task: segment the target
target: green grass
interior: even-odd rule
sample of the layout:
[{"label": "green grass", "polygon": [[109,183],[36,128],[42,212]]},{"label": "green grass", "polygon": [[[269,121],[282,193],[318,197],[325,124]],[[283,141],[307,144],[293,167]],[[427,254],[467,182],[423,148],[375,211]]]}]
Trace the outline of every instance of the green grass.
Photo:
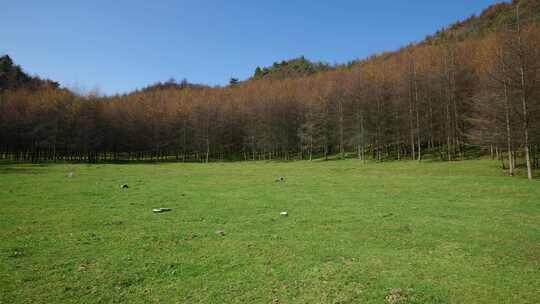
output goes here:
[{"label": "green grass", "polygon": [[[200,164],[56,165],[1,164],[0,172],[0,303],[300,303],[384,303],[392,287],[401,289],[396,303],[538,303],[540,292],[540,181],[506,177],[496,162],[481,160],[452,163],[425,162],[363,163],[353,160],[271,163],[259,162]],[[151,208],[172,207],[172,213],[152,214]],[[286,177],[284,184],[273,181],[278,176]],[[280,211],[289,211],[289,218],[280,217]],[[226,236],[214,233],[222,228]],[[75,177],[65,177],[73,169]],[[130,189],[119,189],[126,182]]]}]

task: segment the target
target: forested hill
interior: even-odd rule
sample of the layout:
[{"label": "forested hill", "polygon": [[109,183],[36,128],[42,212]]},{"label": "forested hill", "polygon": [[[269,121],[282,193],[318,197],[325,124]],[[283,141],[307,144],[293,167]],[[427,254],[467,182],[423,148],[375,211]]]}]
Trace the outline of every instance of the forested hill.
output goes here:
[{"label": "forested hill", "polygon": [[[499,30],[503,27],[517,23],[517,13],[519,13],[521,24],[540,23],[540,0],[524,0],[520,1],[514,0],[515,1],[499,3],[491,6],[486,9],[478,16],[474,15],[463,21],[457,22],[443,29],[432,35],[427,36],[419,45],[428,45],[448,43],[450,41],[463,41],[469,39],[478,39],[484,37],[488,34]],[[253,76],[251,79],[283,79],[292,77],[305,76],[334,69],[336,67],[320,62],[313,62],[302,56],[302,57],[276,62],[271,66],[267,67],[257,67]]]},{"label": "forested hill", "polygon": [[[488,34],[499,30],[503,27],[517,23],[518,12],[522,24],[535,23],[540,23],[540,0],[514,0],[510,2],[504,2],[493,5],[487,8],[478,16],[474,15],[463,21],[457,22],[429,36],[418,45],[443,44],[452,41],[460,41],[481,38]],[[321,62],[312,62],[303,56],[275,63],[267,67],[257,67],[251,79],[257,80],[262,79],[283,79],[310,75],[334,69],[332,65]],[[37,88],[41,86],[58,87],[58,83],[50,80],[44,80],[37,77],[31,76],[24,72],[20,66],[14,64],[12,60],[8,55],[0,56],[0,90],[11,88]],[[163,82],[159,82],[146,87],[141,90],[146,91],[169,89],[183,89],[187,87],[201,88],[205,85],[187,83],[185,79],[179,82],[173,79]]]},{"label": "forested hill", "polygon": [[292,77],[296,77],[310,75],[320,72],[327,71],[331,69],[330,65],[320,62],[312,62],[308,60],[303,56],[301,57],[283,61],[281,62],[275,62],[272,66],[268,67],[257,67],[253,76],[252,79],[283,79]]},{"label": "forested hill", "polygon": [[514,0],[511,2],[504,2],[493,5],[486,9],[478,16],[474,15],[463,21],[457,22],[444,29],[440,30],[435,34],[427,37],[422,44],[439,44],[454,40],[461,41],[468,39],[476,39],[481,38],[490,33],[501,30],[504,27],[517,23],[519,12],[519,19],[522,24],[536,23],[540,23],[540,0]]},{"label": "forested hill", "polygon": [[309,159],[337,154],[342,158],[353,156],[361,159],[390,160],[435,158],[448,161],[469,157],[471,150],[487,152],[498,156],[511,175],[520,167],[526,167],[528,176],[532,179],[532,169],[540,165],[540,28],[537,23],[539,0],[522,0],[519,10],[516,2],[492,6],[480,15],[451,26],[422,42],[343,66],[331,66],[312,62],[302,57],[257,69],[254,76],[247,81],[232,79],[230,85],[223,87],[208,87],[173,81],[155,84],[145,89],[121,96],[77,96],[63,90],[43,90],[41,86],[30,85],[42,81],[28,76],[7,57],[2,57],[0,103],[0,158],[37,161],[50,160],[75,160],[79,161],[169,159],[192,161],[205,161],[231,159]]},{"label": "forested hill", "polygon": [[0,91],[11,89],[11,90],[16,89],[25,88],[35,90],[41,87],[45,87],[58,88],[59,84],[55,82],[48,80],[43,80],[38,77],[31,76],[24,72],[20,66],[14,64],[13,60],[7,55],[2,55],[4,56],[0,56]]}]

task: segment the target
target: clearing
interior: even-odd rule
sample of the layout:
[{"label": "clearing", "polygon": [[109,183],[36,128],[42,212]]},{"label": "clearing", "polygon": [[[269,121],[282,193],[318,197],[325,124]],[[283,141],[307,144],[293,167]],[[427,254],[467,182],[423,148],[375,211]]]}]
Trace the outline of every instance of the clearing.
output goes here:
[{"label": "clearing", "polygon": [[[353,160],[342,161],[256,162],[198,164],[60,164],[40,165],[0,163],[0,303],[295,303],[535,303],[540,294],[540,181],[506,177],[497,163],[489,160],[476,160],[451,163],[435,162],[415,162],[363,163]],[[153,213],[153,208],[172,208],[169,212]],[[275,182],[282,175],[284,182]]]}]

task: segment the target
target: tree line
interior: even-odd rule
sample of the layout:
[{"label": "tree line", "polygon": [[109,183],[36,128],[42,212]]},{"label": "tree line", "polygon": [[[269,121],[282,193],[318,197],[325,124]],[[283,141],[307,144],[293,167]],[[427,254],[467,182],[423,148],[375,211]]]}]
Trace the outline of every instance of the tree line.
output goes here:
[{"label": "tree line", "polygon": [[[20,85],[6,85],[8,75],[18,68],[4,57],[0,62],[0,129],[0,158],[30,161],[74,161],[167,160],[183,161],[305,159],[354,156],[360,160],[390,160],[436,158],[447,161],[462,159],[479,150],[499,159],[511,175],[522,163],[530,179],[534,168],[538,168],[540,152],[540,28],[534,23],[520,22],[519,10],[513,22],[478,39],[449,39],[443,43],[423,43],[406,47],[396,52],[380,54],[348,65],[322,68],[313,72],[303,57],[292,62],[295,69],[309,73],[296,73],[294,77],[284,77],[288,63],[274,65],[280,77],[267,76],[272,69],[257,69],[255,78],[223,87],[210,87],[170,81],[125,95],[105,97],[95,95],[79,96],[49,81],[36,82],[35,78],[18,80]],[[31,80],[32,86],[22,85]]]}]

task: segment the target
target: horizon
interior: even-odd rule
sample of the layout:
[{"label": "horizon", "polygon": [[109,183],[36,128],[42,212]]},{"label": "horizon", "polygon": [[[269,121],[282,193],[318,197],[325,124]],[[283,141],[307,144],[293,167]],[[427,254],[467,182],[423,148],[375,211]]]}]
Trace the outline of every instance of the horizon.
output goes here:
[{"label": "horizon", "polygon": [[59,82],[61,86],[82,93],[97,89],[101,94],[110,95],[127,93],[170,78],[213,86],[226,85],[230,78],[248,79],[257,67],[269,66],[275,62],[303,56],[310,60],[335,64],[348,62],[386,51],[393,51],[424,38],[449,25],[480,13],[490,5],[506,1],[481,0],[474,3],[464,0],[441,3],[423,0],[412,3],[405,1],[384,1],[377,3],[355,3],[351,1],[340,1],[339,6],[322,3],[311,4],[305,0],[300,0],[286,6],[276,2],[256,4],[245,1],[230,3],[223,1],[211,3],[174,3],[166,1],[151,5],[141,2],[107,3],[103,1],[89,4],[60,1],[53,4],[35,1],[7,4],[7,17],[0,20],[0,37],[4,43],[0,50],[0,54],[7,54],[28,73]]}]

